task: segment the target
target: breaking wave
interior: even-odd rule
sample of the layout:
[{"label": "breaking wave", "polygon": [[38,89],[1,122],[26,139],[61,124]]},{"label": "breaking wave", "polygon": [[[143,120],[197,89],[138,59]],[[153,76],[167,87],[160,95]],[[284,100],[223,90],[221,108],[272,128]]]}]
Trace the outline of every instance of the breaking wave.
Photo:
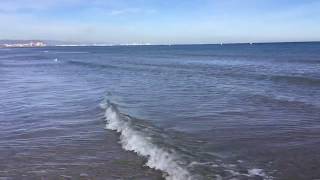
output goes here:
[{"label": "breaking wave", "polygon": [[106,110],[105,112],[106,128],[112,130],[117,131],[120,135],[120,142],[125,150],[132,151],[143,157],[147,159],[146,165],[151,168],[162,171],[163,173],[163,177],[167,180],[191,180],[193,179],[191,175],[186,168],[185,168],[180,164],[178,156],[173,150],[168,150],[160,147],[152,142],[152,138],[146,134],[140,131],[136,130],[132,124],[131,118],[120,113],[116,105],[108,101],[101,106]]},{"label": "breaking wave", "polygon": [[[161,171],[165,180],[194,180],[215,179],[219,180],[226,179],[230,180],[233,179],[255,179],[259,177],[264,180],[271,180],[274,178],[266,174],[263,169],[252,168],[245,170],[247,171],[239,170],[240,166],[233,164],[226,164],[217,157],[214,158],[216,162],[198,162],[197,158],[193,157],[192,160],[187,158],[185,154],[166,143],[164,144],[158,142],[157,136],[163,136],[163,132],[156,132],[160,130],[154,129],[148,125],[146,126],[140,121],[120,112],[117,105],[107,100],[100,104],[103,109],[105,109],[105,113],[106,129],[117,131],[120,135],[120,141],[122,148],[128,151],[132,151],[145,158],[146,158],[146,166]],[[201,171],[199,175],[198,169]],[[207,173],[202,174],[204,171]]]}]

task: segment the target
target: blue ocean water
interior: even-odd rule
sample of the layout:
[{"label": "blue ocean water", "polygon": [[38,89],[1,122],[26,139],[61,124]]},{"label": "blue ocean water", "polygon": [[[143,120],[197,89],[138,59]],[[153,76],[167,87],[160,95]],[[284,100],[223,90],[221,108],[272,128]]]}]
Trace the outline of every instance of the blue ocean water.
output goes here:
[{"label": "blue ocean water", "polygon": [[58,178],[119,179],[159,179],[164,178],[168,180],[205,179],[297,179],[320,179],[320,43],[271,43],[267,44],[189,45],[157,46],[72,47],[61,47],[0,49],[0,177],[16,179],[31,179],[35,178],[54,179]]}]

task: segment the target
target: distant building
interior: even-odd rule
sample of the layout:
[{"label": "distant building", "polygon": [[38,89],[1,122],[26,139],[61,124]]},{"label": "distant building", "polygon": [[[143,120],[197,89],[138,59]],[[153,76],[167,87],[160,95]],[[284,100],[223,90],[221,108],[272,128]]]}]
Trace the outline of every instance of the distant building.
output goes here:
[{"label": "distant building", "polygon": [[0,47],[12,48],[19,47],[43,47],[47,46],[44,42],[40,41],[35,41],[25,42],[26,41],[19,43],[20,42],[10,43],[0,44]]}]

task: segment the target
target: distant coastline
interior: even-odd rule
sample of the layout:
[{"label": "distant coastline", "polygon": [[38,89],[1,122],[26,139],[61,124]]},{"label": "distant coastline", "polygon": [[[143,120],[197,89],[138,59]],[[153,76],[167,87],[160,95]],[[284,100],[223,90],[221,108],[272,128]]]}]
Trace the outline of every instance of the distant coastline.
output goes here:
[{"label": "distant coastline", "polygon": [[0,48],[29,48],[52,47],[87,47],[94,46],[99,47],[120,46],[179,46],[200,45],[245,45],[266,44],[278,44],[299,43],[320,43],[320,41],[307,41],[285,42],[238,42],[216,43],[174,43],[163,44],[141,43],[118,43],[120,44],[112,43],[89,43],[67,42],[62,41],[44,40],[0,40]]},{"label": "distant coastline", "polygon": [[36,40],[0,40],[0,48],[19,48],[36,47],[46,47],[47,45],[44,41]]}]

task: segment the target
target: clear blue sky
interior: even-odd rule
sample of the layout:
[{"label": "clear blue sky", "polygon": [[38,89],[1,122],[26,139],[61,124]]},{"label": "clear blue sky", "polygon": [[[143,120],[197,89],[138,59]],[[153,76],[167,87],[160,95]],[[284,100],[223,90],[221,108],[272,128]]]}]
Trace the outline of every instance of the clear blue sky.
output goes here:
[{"label": "clear blue sky", "polygon": [[0,39],[44,39],[70,41],[85,42],[112,43],[198,43],[243,42],[286,41],[309,41],[320,40],[320,0],[315,0],[0,0]]}]

